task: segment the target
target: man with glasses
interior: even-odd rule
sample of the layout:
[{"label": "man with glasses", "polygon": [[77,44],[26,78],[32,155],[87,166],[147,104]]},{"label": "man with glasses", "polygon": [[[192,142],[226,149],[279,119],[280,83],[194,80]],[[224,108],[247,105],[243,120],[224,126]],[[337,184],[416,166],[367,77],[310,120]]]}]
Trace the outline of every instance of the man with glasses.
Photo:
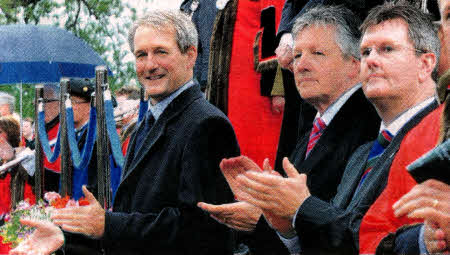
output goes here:
[{"label": "man with glasses", "polygon": [[[267,172],[245,171],[236,178],[240,192],[237,198],[259,206],[272,222],[287,221],[293,225],[288,229],[276,229],[284,236],[296,236],[289,240],[285,240],[286,245],[299,244],[304,254],[357,254],[359,250],[358,238],[360,223],[363,216],[384,188],[391,164],[406,133],[438,106],[434,98],[435,83],[432,76],[436,69],[439,56],[439,39],[430,18],[414,7],[403,3],[386,3],[372,9],[361,27],[363,34],[360,47],[361,53],[361,76],[365,95],[374,105],[382,120],[379,138],[374,142],[366,144],[357,149],[348,162],[336,196],[328,203],[311,194],[307,185],[309,181],[304,173],[300,175],[288,159],[284,159],[283,166],[288,178],[273,175]],[[320,245],[302,242],[310,236],[314,236]]]},{"label": "man with glasses", "polygon": [[[59,105],[60,90],[58,85],[54,83],[48,83],[44,84],[43,91],[43,98],[45,117],[45,127],[50,145],[52,149],[57,141],[57,136],[59,128],[59,114],[60,110]],[[51,164],[44,155],[44,191],[59,191],[60,166],[60,156]]]},{"label": "man with glasses", "polygon": [[[439,81],[437,85],[437,95],[442,105],[426,117],[405,137],[390,170],[386,188],[367,212],[361,223],[359,241],[361,254],[390,254],[394,253],[403,254],[423,254],[445,252],[450,250],[450,185],[437,180],[427,180],[419,185],[408,171],[407,166],[424,154],[448,139],[450,134],[448,130],[450,113],[450,97],[448,96],[450,75],[449,65],[450,55],[446,54],[450,41],[450,21],[448,17],[450,13],[450,0],[439,0],[437,1],[428,1],[428,9],[441,12],[436,15],[441,17],[440,31],[441,49],[441,55],[439,63]],[[446,167],[442,168],[435,167],[437,171],[442,171],[443,176],[449,169],[448,162]],[[445,153],[441,159],[445,158]]]}]

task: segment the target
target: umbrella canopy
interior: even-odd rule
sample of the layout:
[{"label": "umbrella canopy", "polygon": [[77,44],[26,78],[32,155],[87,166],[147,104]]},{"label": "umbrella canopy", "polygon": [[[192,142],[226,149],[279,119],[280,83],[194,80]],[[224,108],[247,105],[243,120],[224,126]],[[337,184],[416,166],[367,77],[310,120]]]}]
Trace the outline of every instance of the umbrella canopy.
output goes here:
[{"label": "umbrella canopy", "polygon": [[15,25],[0,25],[0,84],[30,83],[59,82],[61,77],[68,77],[91,78],[95,76],[95,66],[106,64],[95,51],[85,42],[71,33],[58,27],[37,25],[13,24]]}]

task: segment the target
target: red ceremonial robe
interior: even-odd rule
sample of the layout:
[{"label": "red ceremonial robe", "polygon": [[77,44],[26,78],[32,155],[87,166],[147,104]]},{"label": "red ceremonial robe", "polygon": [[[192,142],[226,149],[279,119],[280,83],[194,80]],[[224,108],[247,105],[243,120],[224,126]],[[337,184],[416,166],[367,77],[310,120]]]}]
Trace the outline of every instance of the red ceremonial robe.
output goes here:
[{"label": "red ceremonial robe", "polygon": [[412,224],[424,221],[419,219],[410,219],[405,216],[398,218],[394,216],[392,207],[394,203],[413,188],[417,184],[405,167],[436,146],[439,137],[440,119],[444,105],[442,105],[427,116],[413,129],[406,135],[392,164],[389,175],[387,185],[385,189],[368,211],[361,222],[359,236],[360,254],[375,254],[376,249],[382,239],[390,233],[394,233],[399,228],[404,225]]},{"label": "red ceremonial robe", "polygon": [[228,116],[234,128],[241,149],[241,153],[251,158],[261,166],[264,158],[269,158],[270,162],[274,163],[281,125],[282,118],[282,114],[274,114],[271,110],[271,97],[266,97],[261,95],[260,86],[260,79],[261,75],[254,70],[254,65],[253,44],[257,33],[260,29],[260,21],[261,11],[271,5],[275,6],[276,26],[277,28],[281,18],[282,8],[285,0],[261,0],[257,1],[243,0],[239,0],[237,5],[236,22],[234,28],[229,78],[228,95]]}]

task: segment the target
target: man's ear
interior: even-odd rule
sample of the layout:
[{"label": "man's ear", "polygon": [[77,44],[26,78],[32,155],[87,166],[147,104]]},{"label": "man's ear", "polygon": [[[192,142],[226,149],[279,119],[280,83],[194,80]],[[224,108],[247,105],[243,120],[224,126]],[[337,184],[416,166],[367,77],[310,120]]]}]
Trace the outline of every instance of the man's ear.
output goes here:
[{"label": "man's ear", "polygon": [[348,75],[348,77],[351,79],[355,79],[353,78],[359,77],[360,71],[360,60],[357,59],[353,57],[350,57],[350,62],[351,60],[350,67],[350,71]]},{"label": "man's ear", "polygon": [[193,46],[191,46],[186,50],[185,55],[187,55],[188,59],[187,65],[188,69],[192,69],[194,67],[197,57],[197,48]]},{"label": "man's ear", "polygon": [[419,77],[418,77],[420,82],[423,82],[430,77],[434,69],[437,64],[437,60],[435,54],[430,52],[425,53],[421,54],[420,58],[419,67],[419,74],[418,72]]}]

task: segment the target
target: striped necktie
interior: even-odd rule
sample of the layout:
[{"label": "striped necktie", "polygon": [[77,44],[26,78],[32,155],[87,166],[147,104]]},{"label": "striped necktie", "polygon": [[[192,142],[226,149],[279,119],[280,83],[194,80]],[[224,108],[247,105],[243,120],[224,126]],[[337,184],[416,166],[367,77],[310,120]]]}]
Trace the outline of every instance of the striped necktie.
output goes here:
[{"label": "striped necktie", "polygon": [[305,158],[308,157],[308,156],[310,152],[316,144],[323,132],[326,127],[326,125],[322,119],[320,118],[316,118],[313,123],[313,127],[311,131],[308,144]]},{"label": "striped necktie", "polygon": [[357,191],[358,191],[361,185],[362,185],[366,178],[369,173],[370,173],[378,159],[390,143],[392,140],[393,135],[388,131],[387,130],[383,130],[378,136],[376,140],[374,142],[370,151],[366,165],[366,169],[362,176],[360,181],[358,185]]}]

